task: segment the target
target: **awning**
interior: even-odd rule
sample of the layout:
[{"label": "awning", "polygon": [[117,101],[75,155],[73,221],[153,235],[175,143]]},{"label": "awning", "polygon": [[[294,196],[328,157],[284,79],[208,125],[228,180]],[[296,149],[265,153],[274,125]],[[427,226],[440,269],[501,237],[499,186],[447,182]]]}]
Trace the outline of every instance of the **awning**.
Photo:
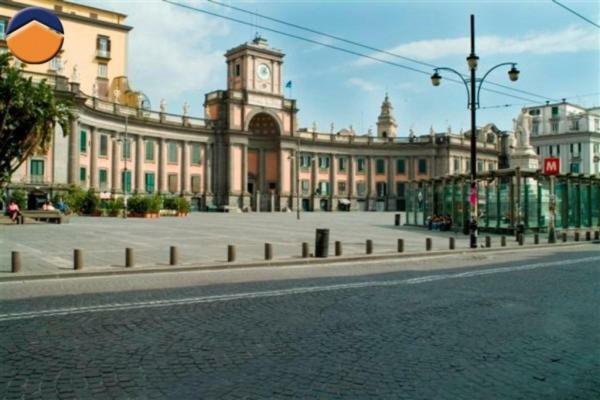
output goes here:
[{"label": "awning", "polygon": [[347,205],[351,204],[350,200],[343,198],[344,199],[339,199],[339,203],[343,205]]}]

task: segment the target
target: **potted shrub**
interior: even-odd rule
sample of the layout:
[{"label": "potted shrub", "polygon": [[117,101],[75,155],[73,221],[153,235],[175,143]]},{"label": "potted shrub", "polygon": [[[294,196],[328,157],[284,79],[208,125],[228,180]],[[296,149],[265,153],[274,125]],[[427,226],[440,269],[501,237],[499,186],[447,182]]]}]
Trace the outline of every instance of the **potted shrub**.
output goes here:
[{"label": "potted shrub", "polygon": [[191,206],[189,201],[184,197],[177,197],[176,202],[177,216],[186,216],[189,214]]},{"label": "potted shrub", "polygon": [[146,212],[150,215],[147,217],[154,218],[158,218],[163,201],[161,196],[157,194],[145,198],[146,200],[147,209]]},{"label": "potted shrub", "polygon": [[108,216],[114,217],[119,216],[124,208],[124,200],[122,197],[118,197],[120,198],[112,199],[106,202],[106,212]]},{"label": "potted shrub", "polygon": [[85,194],[81,200],[81,205],[80,212],[87,215],[94,216],[99,216],[102,214],[99,208],[100,199],[96,194],[93,189],[89,189]]},{"label": "potted shrub", "polygon": [[174,216],[176,216],[177,212],[177,198],[173,197],[164,197],[163,199],[163,203],[161,211],[161,215]]}]

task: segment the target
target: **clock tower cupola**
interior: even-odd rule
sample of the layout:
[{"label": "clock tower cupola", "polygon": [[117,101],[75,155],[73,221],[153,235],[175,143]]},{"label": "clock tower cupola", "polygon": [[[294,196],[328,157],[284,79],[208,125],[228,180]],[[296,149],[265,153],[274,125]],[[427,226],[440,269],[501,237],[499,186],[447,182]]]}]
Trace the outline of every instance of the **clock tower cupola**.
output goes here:
[{"label": "clock tower cupola", "polygon": [[280,50],[272,48],[268,45],[267,40],[257,35],[254,40],[243,44],[228,51],[225,55],[228,67],[227,71],[228,89],[233,90],[254,92],[282,96],[281,73],[281,66],[283,62],[284,53]]}]

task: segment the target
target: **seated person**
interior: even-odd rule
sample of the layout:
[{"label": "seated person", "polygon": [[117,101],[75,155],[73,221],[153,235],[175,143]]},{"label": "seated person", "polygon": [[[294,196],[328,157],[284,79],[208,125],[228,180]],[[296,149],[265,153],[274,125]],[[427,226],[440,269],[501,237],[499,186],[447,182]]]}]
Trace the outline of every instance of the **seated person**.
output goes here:
[{"label": "seated person", "polygon": [[12,221],[14,222],[18,222],[17,218],[21,216],[21,213],[20,208],[17,203],[13,200],[12,199],[9,203],[7,210],[8,210],[8,214]]}]

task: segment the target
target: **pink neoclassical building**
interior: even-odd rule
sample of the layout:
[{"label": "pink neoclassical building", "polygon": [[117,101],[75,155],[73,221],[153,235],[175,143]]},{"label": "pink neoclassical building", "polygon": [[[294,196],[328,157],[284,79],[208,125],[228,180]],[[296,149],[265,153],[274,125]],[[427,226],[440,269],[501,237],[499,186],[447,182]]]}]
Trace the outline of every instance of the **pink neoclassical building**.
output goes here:
[{"label": "pink neoclassical building", "polygon": [[[28,159],[13,177],[9,189],[24,189],[32,193],[50,195],[74,185],[91,188],[107,196],[121,196],[125,193],[158,193],[187,196],[198,210],[216,207],[229,210],[276,211],[295,209],[298,205],[305,210],[403,210],[408,184],[418,185],[420,180],[469,173],[469,133],[434,132],[400,137],[390,100],[386,94],[381,106],[376,135],[355,133],[351,128],[335,132],[324,132],[298,127],[296,100],[284,97],[282,67],[285,53],[270,46],[265,39],[258,38],[231,49],[225,53],[227,73],[226,89],[205,94],[204,116],[174,115],[145,108],[143,94],[129,88],[126,76],[84,78],[55,69],[29,72],[35,79],[45,79],[55,87],[58,96],[70,99],[73,104],[72,134],[65,138],[58,127],[49,152]],[[61,17],[101,29],[96,40],[91,33],[89,46],[102,46],[103,40],[116,46],[131,28],[122,24],[126,16],[119,14],[113,20],[102,21],[96,9],[91,9],[89,16],[83,15],[87,7],[76,4],[77,10],[64,13]],[[483,171],[495,170],[502,165],[506,135],[490,123],[479,131],[478,170]],[[120,50],[113,55],[110,44],[97,51],[98,75],[112,69],[111,63],[127,52]],[[113,30],[119,41],[111,38]]]}]

